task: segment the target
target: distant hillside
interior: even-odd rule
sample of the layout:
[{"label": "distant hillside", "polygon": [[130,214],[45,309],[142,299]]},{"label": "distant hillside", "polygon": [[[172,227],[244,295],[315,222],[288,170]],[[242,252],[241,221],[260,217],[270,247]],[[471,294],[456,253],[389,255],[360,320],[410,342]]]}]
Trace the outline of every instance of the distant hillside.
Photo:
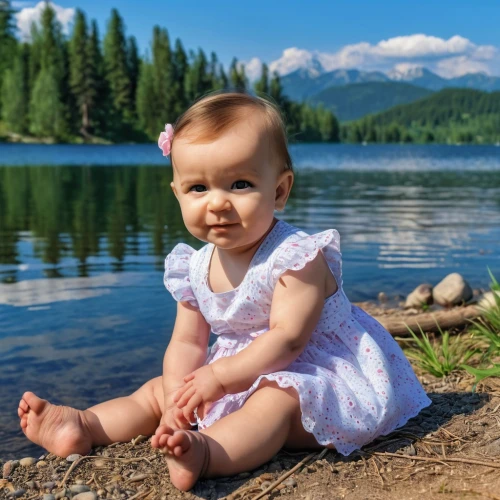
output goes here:
[{"label": "distant hillside", "polygon": [[409,104],[400,105],[375,115],[370,115],[349,123],[342,128],[341,139],[350,142],[406,142],[473,143],[500,143],[500,92],[489,93],[470,89],[446,89]]},{"label": "distant hillside", "polygon": [[357,119],[368,114],[373,114],[400,104],[406,104],[431,95],[432,91],[402,82],[371,82],[369,83],[360,83],[328,88],[309,98],[308,103],[315,105],[323,103],[326,108],[331,110],[341,122]]},{"label": "distant hillside", "polygon": [[405,105],[400,105],[374,116],[375,123],[382,125],[387,125],[394,122],[406,126],[419,125],[423,126],[444,124],[450,122],[466,122],[481,116],[500,115],[500,92],[489,93],[471,89],[443,89],[443,90],[421,100]]},{"label": "distant hillside", "polygon": [[469,88],[486,91],[500,91],[500,77],[486,75],[485,73],[472,73],[449,79],[444,78],[423,67],[416,67],[403,71],[392,70],[387,74],[377,71],[362,71],[355,69],[337,69],[326,73],[319,64],[305,68],[301,68],[281,77],[281,81],[285,94],[292,100],[301,102],[326,89],[333,86],[342,86],[356,83],[379,82],[403,82],[434,91],[442,90],[444,88]]}]

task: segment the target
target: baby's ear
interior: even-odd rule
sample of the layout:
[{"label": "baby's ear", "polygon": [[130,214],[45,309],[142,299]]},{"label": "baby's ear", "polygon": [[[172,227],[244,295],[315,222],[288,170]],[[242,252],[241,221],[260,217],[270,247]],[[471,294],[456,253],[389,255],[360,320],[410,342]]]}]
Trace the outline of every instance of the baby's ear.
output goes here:
[{"label": "baby's ear", "polygon": [[293,184],[294,176],[292,170],[288,169],[281,173],[277,181],[275,199],[275,210],[282,211],[285,207],[287,201]]}]

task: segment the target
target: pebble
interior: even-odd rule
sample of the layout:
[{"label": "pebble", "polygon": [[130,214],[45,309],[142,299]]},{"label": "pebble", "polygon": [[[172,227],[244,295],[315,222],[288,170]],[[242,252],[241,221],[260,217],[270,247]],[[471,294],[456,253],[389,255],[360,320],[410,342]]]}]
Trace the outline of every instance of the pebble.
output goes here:
[{"label": "pebble", "polygon": [[83,456],[79,454],[70,454],[66,459],[67,462],[73,462],[77,460]]},{"label": "pebble", "polygon": [[45,460],[41,460],[37,462],[36,465],[37,468],[42,468],[47,466],[47,462]]},{"label": "pebble", "polygon": [[77,494],[90,491],[90,489],[87,485],[83,484],[74,484],[76,485],[71,485],[70,488],[71,493],[76,494]]},{"label": "pebble", "polygon": [[98,496],[102,497],[106,495],[106,490],[105,490],[101,488],[97,492]]},{"label": "pebble", "polygon": [[42,484],[42,488],[45,488],[51,490],[54,488],[56,482],[50,481]]},{"label": "pebble", "polygon": [[263,491],[267,489],[272,483],[269,481],[265,481],[261,483],[261,490]]},{"label": "pebble", "polygon": [[85,484],[85,480],[80,478],[76,478],[78,479],[75,479],[75,484],[80,485],[81,485]]},{"label": "pebble", "polygon": [[297,486],[297,482],[293,477],[289,477],[283,481],[283,484],[288,487],[293,487]]},{"label": "pebble", "polygon": [[7,495],[7,498],[18,498],[24,495],[25,492],[26,494],[26,490],[24,489],[18,489],[18,490],[11,492]]},{"label": "pebble", "polygon": [[[55,500],[59,500],[66,496],[67,490],[65,489],[63,489],[55,493],[54,498],[55,496]],[[69,492],[68,493],[69,495]]]},{"label": "pebble", "polygon": [[27,457],[22,459],[19,461],[20,466],[27,467],[35,464],[37,460],[35,458],[31,457]]},{"label": "pebble", "polygon": [[42,498],[42,500],[56,500],[54,495],[50,494],[44,494]]},{"label": "pebble", "polygon": [[106,467],[106,460],[98,459],[93,463],[94,467],[98,468],[102,468]]},{"label": "pebble", "polygon": [[73,497],[73,500],[97,500],[97,494],[93,491],[86,491],[88,492],[84,492],[80,493]]},{"label": "pebble", "polygon": [[31,489],[33,489],[37,487],[35,481],[31,480],[26,483],[26,488]]},{"label": "pebble", "polygon": [[15,469],[19,464],[19,461],[15,460],[14,460],[6,462],[3,466],[3,478],[5,479],[10,476],[10,475]]}]

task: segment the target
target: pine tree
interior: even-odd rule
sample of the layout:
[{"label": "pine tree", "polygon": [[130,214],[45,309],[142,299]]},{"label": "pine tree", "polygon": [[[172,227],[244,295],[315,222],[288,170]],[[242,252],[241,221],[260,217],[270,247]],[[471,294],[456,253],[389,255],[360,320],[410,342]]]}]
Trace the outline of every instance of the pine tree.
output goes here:
[{"label": "pine tree", "polygon": [[37,77],[32,91],[30,105],[30,131],[36,136],[62,138],[66,130],[64,107],[59,97],[60,93],[57,78],[56,70],[53,66],[42,69]]},{"label": "pine tree", "polygon": [[88,37],[87,23],[85,15],[80,9],[77,9],[75,19],[73,33],[70,43],[70,87],[75,99],[79,112],[81,124],[80,132],[88,138],[90,121],[89,115],[90,111],[89,106],[89,84],[87,70],[88,72],[88,59],[87,46],[89,42]]},{"label": "pine tree", "polygon": [[159,131],[163,130],[165,123],[173,122],[176,117],[175,112],[175,94],[174,67],[173,63],[169,37],[166,29],[155,26],[153,30],[153,41],[152,45],[153,57],[153,76],[154,90],[156,101],[156,109],[155,113],[156,119],[156,129]]},{"label": "pine tree", "polygon": [[42,43],[41,32],[36,23],[34,21],[31,25],[30,35],[31,39],[31,45],[29,65],[29,79],[30,93],[41,69],[42,53]]},{"label": "pine tree", "polygon": [[261,76],[259,80],[255,82],[254,87],[255,90],[257,94],[269,94],[269,72],[267,64],[263,63],[262,66]]},{"label": "pine tree", "polygon": [[245,75],[244,66],[238,63],[238,59],[234,58],[233,59],[230,66],[229,75],[230,86],[237,92],[245,92],[246,90],[247,83]]},{"label": "pine tree", "polygon": [[186,97],[189,103],[191,103],[205,94],[212,89],[212,75],[207,71],[208,67],[208,62],[205,54],[203,50],[199,49],[198,53],[195,55],[191,50],[190,55],[191,63],[186,74],[185,87],[186,93]]},{"label": "pine tree", "polygon": [[135,36],[129,36],[127,44],[127,62],[129,74],[130,75],[131,87],[132,109],[135,109],[136,94],[139,75],[141,61],[138,52],[137,42]]},{"label": "pine tree", "polygon": [[67,102],[65,98],[66,57],[61,25],[56,19],[54,11],[48,3],[42,13],[40,37],[37,41],[40,45],[39,50],[41,69],[36,78],[31,92],[30,105],[30,131],[34,134],[40,136],[62,138],[68,135],[69,131]]},{"label": "pine tree", "polygon": [[225,88],[225,82],[223,77],[221,73],[223,72],[215,52],[211,52],[209,68],[209,74],[211,81],[211,90],[217,90]]},{"label": "pine tree", "polygon": [[316,109],[317,121],[322,142],[339,142],[339,126],[338,122],[336,118],[330,110],[324,109],[321,105]]},{"label": "pine tree", "polygon": [[17,42],[15,35],[16,29],[14,18],[14,11],[9,0],[0,0],[0,88],[2,88],[2,81],[4,74],[7,69],[13,69],[15,58],[16,60]]},{"label": "pine tree", "polygon": [[112,9],[110,21],[108,22],[107,31],[104,41],[104,54],[105,76],[109,86],[110,92],[110,97],[113,107],[113,111],[118,115],[118,119],[129,119],[131,114],[132,99],[131,92],[131,82],[128,69],[127,60],[127,52],[124,23],[116,8]]},{"label": "pine tree", "polygon": [[140,70],[137,91],[136,108],[140,126],[145,131],[149,138],[153,140],[157,138],[162,129],[158,129],[157,110],[158,104],[155,91],[154,78],[154,68],[150,61],[144,60],[141,65]]},{"label": "pine tree", "polygon": [[187,109],[188,105],[185,92],[185,86],[186,74],[189,68],[187,56],[180,39],[176,39],[174,52],[173,55],[174,77],[175,85],[174,90],[175,94],[174,101],[174,113],[177,118],[182,113]]},{"label": "pine tree", "polygon": [[91,26],[86,48],[87,69],[86,73],[87,83],[87,95],[89,110],[89,128],[94,135],[106,137],[108,129],[108,121],[111,113],[108,111],[111,106],[109,95],[109,90],[104,75],[104,65],[103,56],[101,52],[97,21],[93,20]]},{"label": "pine tree", "polygon": [[29,100],[28,77],[29,44],[24,44],[18,49],[18,53],[12,69],[7,69],[4,74],[3,83],[1,88],[2,106],[2,116],[9,130],[22,134],[28,132],[28,106]]}]

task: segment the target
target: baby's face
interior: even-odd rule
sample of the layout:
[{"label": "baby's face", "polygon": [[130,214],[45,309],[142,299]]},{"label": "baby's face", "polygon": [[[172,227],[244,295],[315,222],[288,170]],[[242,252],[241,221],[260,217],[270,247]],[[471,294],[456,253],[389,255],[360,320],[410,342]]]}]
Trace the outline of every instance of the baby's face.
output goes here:
[{"label": "baby's face", "polygon": [[[189,232],[202,241],[210,242],[223,249],[233,249],[250,245],[260,239],[269,228],[273,220],[275,208],[282,209],[290,190],[293,174],[289,171],[284,173],[274,162],[268,138],[259,116],[249,116],[236,124],[217,139],[209,143],[201,143],[189,142],[193,138],[181,136],[173,144],[174,178],[172,186],[180,205],[184,222]],[[282,188],[284,184],[289,184],[288,188]]]}]

